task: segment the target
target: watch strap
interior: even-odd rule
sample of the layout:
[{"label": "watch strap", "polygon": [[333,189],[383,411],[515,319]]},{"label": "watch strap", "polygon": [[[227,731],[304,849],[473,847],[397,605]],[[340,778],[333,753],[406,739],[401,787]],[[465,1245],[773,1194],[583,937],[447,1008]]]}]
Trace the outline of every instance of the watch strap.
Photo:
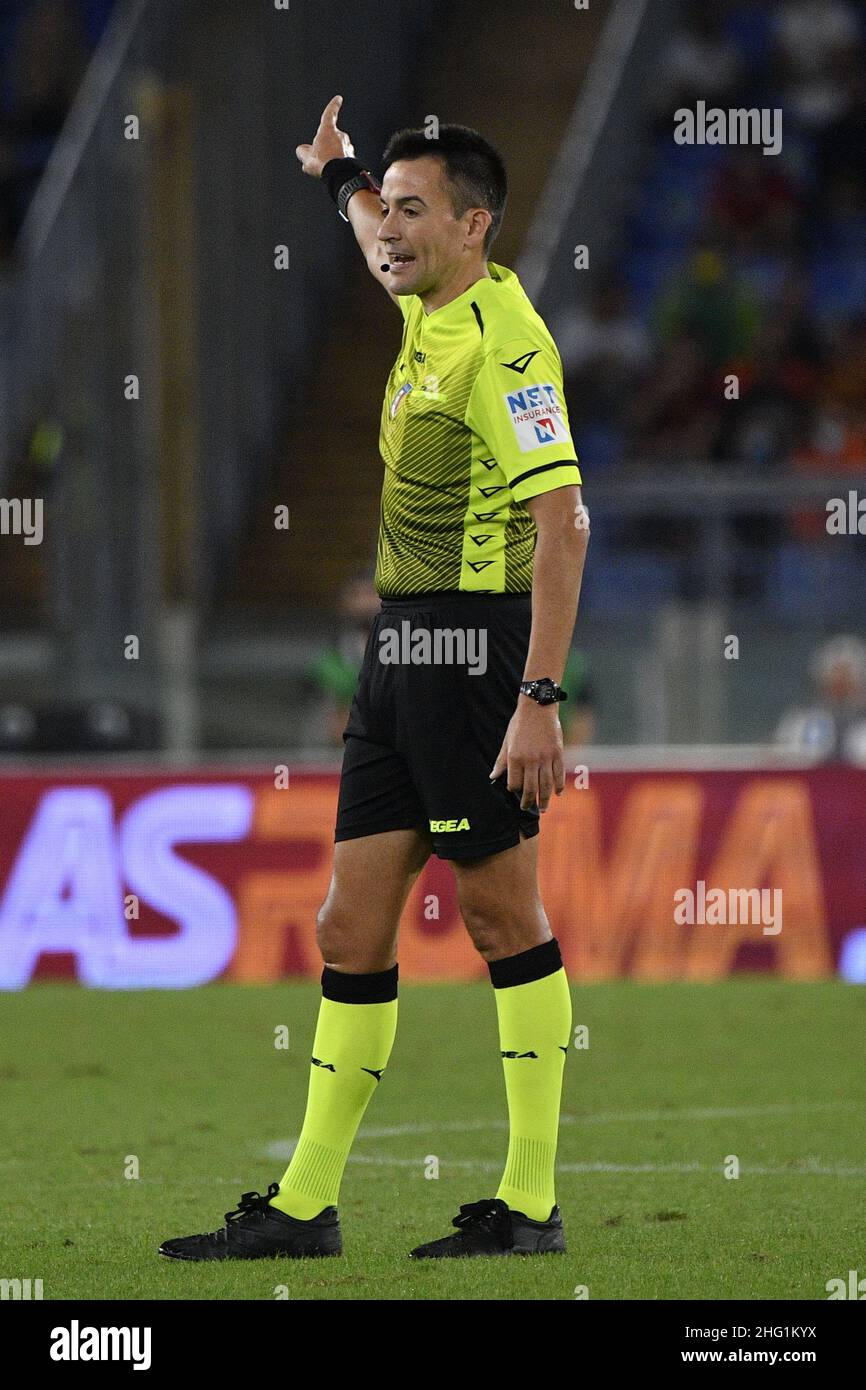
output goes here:
[{"label": "watch strap", "polygon": [[330,160],[323,166],[321,177],[330,195],[337,205],[340,214],[344,221],[349,220],[346,214],[346,208],[352,195],[361,189],[366,188],[378,193],[381,186],[371,173],[355,158],[347,157]]},{"label": "watch strap", "polygon": [[343,184],[363,171],[363,165],[361,161],[353,157],[338,157],[325,162],[321,172],[321,180],[327,189],[332,199],[336,204],[339,192]]},{"label": "watch strap", "polygon": [[363,171],[343,184],[338,194],[337,204],[340,215],[345,221],[349,221],[346,212],[346,208],[351,197],[359,190],[366,188],[378,193],[378,187],[367,171]]}]

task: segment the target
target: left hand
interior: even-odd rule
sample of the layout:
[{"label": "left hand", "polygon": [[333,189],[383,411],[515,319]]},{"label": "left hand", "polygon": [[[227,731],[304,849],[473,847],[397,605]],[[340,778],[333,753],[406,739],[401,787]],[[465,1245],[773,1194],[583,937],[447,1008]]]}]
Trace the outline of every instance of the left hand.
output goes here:
[{"label": "left hand", "polygon": [[553,790],[559,796],[564,789],[563,741],[556,703],[544,707],[529,697],[520,695],[516,710],[509,723],[500,752],[490,775],[492,781],[508,768],[507,788],[521,795],[521,809],[529,809],[536,801],[542,813],[547,809]]}]

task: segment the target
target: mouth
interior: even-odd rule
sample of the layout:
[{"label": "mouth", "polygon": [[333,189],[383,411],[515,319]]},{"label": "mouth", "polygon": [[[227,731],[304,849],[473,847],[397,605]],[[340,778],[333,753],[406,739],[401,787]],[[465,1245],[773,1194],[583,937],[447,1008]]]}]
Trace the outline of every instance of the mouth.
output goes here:
[{"label": "mouth", "polygon": [[414,263],[415,258],[407,253],[389,252],[388,257],[392,273],[399,274],[409,266]]}]

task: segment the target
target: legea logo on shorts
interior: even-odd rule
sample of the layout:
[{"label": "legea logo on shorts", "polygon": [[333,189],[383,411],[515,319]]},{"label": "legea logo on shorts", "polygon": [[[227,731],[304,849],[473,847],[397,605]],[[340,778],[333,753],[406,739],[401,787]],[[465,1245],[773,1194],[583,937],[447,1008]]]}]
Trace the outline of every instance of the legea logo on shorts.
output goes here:
[{"label": "legea logo on shorts", "polygon": [[484,674],[487,668],[487,629],[461,629],[421,628],[413,629],[408,619],[401,622],[399,632],[394,628],[382,628],[379,633],[379,659],[384,664],[407,665],[467,665],[470,675]]},{"label": "legea logo on shorts", "polygon": [[505,399],[521,451],[525,452],[559,441],[568,442],[568,437],[555,387],[549,383],[525,387],[518,391],[505,393]]},{"label": "legea logo on shorts", "polygon": [[466,817],[459,819],[436,820],[432,819],[429,822],[431,833],[448,833],[458,831],[467,830],[471,827],[469,821]]}]

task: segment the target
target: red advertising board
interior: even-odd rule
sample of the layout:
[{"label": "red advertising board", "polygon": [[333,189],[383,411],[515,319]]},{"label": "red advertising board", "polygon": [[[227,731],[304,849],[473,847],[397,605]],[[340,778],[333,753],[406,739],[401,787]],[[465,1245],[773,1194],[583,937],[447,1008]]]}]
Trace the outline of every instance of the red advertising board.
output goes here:
[{"label": "red advertising board", "polygon": [[[318,978],[322,964],[315,938],[315,917],[330,877],[337,778],[333,773],[290,771],[285,787],[267,773],[222,768],[210,771],[7,775],[0,778],[0,989],[20,989],[36,979],[64,977],[102,988],[184,988],[218,979],[261,983],[295,975]],[[737,970],[770,970],[790,979],[816,979],[839,973],[853,981],[866,982],[866,770],[826,768],[791,772],[599,772],[573,778],[542,820],[538,862],[544,902],[571,979],[717,979]],[[403,980],[487,979],[487,971],[460,921],[450,868],[433,856],[413,891],[401,925],[399,960]]]}]

